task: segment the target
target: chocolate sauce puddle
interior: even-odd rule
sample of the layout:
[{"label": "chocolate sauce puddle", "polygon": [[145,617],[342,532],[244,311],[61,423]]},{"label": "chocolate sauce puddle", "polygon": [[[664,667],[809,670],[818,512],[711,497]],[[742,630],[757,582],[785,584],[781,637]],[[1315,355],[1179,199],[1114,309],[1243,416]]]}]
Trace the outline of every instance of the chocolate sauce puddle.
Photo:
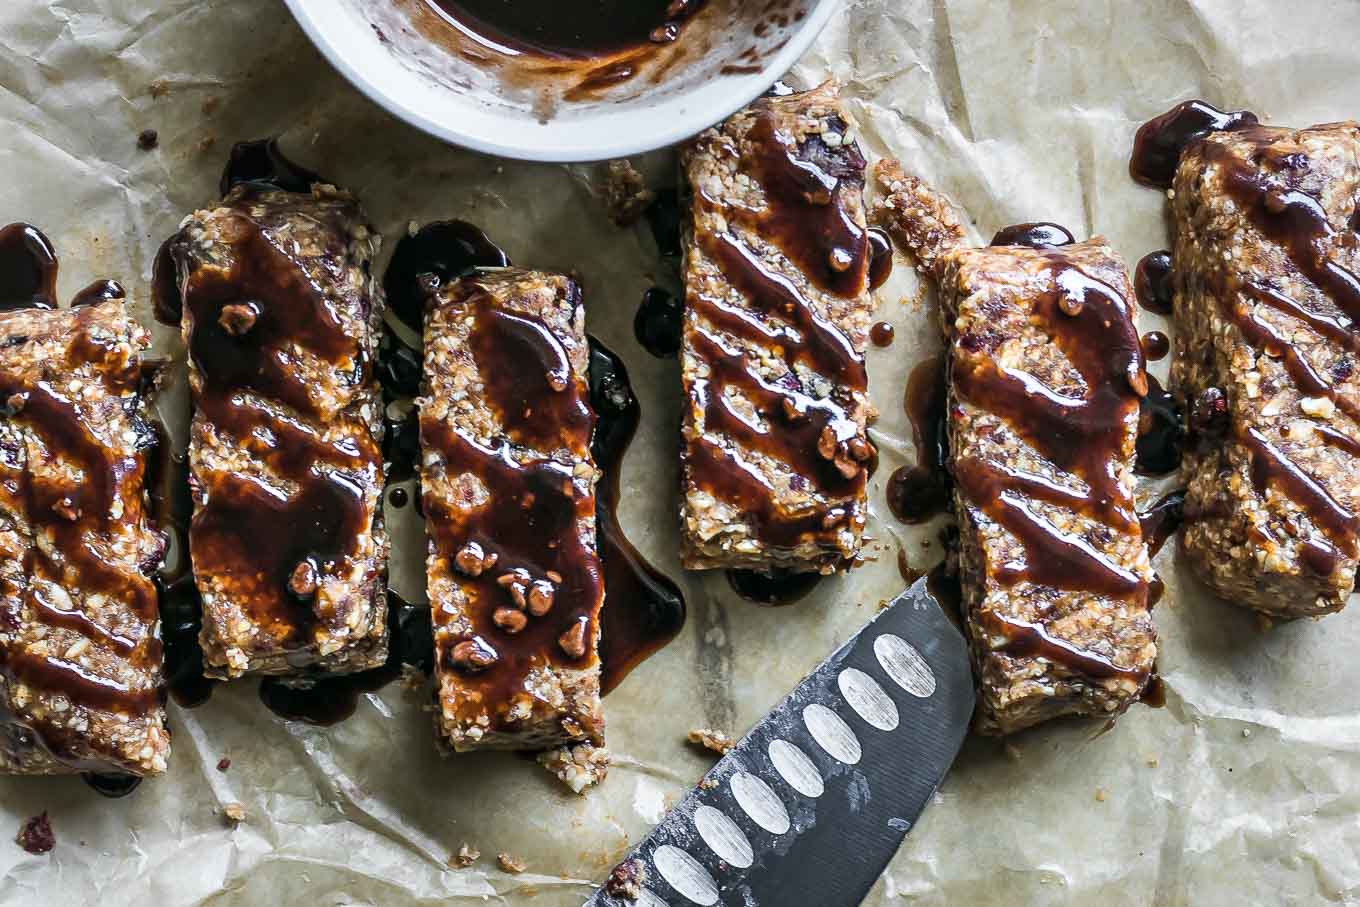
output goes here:
[{"label": "chocolate sauce puddle", "polygon": [[1018,224],[1006,227],[996,233],[990,243],[991,246],[1023,246],[1033,248],[1050,248],[1073,244],[1075,239],[1069,230],[1062,226],[1051,222],[1032,222]]},{"label": "chocolate sauce puddle", "polygon": [[134,775],[116,774],[84,773],[81,778],[89,787],[102,796],[112,799],[119,799],[130,795],[139,787],[144,779]]},{"label": "chocolate sauce puddle", "polygon": [[1154,188],[1167,189],[1171,187],[1181,156],[1188,147],[1214,132],[1239,130],[1258,124],[1258,117],[1249,111],[1222,111],[1201,100],[1188,100],[1144,124],[1136,134],[1129,166],[1130,174],[1135,181]]},{"label": "chocolate sauce puddle", "polygon": [[58,262],[55,250],[45,235],[35,227],[24,223],[13,223],[0,230],[0,312],[28,308],[50,309],[56,307],[56,282]]},{"label": "chocolate sauce puddle", "polygon": [[1142,308],[1155,314],[1170,316],[1173,310],[1173,293],[1171,283],[1172,260],[1171,253],[1165,250],[1159,250],[1147,254],[1137,263],[1134,279],[1135,294]]},{"label": "chocolate sauce puddle", "polygon": [[634,319],[634,335],[637,341],[647,352],[658,358],[672,358],[678,354],[682,341],[683,304],[675,295],[660,287],[652,287],[646,291]]},{"label": "chocolate sauce puddle", "polygon": [[890,277],[893,269],[893,244],[887,232],[879,227],[871,227],[867,230],[870,256],[868,271],[868,285],[871,290],[879,289]]},{"label": "chocolate sauce puddle", "polygon": [[1185,517],[1184,510],[1185,490],[1178,490],[1170,493],[1155,503],[1151,508],[1139,515],[1143,538],[1148,547],[1150,557],[1155,557],[1168,539],[1172,537],[1181,525]]},{"label": "chocolate sauce puddle", "polygon": [[642,46],[670,44],[678,39],[684,24],[702,8],[706,0],[517,0],[509,3],[504,0],[427,0],[433,10],[451,25],[489,51],[507,56],[530,55],[550,58],[581,59],[609,56]]},{"label": "chocolate sauce puddle", "polygon": [[731,588],[745,600],[768,606],[785,606],[794,604],[806,597],[819,583],[823,576],[814,572],[804,572],[798,573],[780,570],[768,572],[748,570],[727,570],[726,575]]},{"label": "chocolate sauce puddle", "polygon": [[398,242],[383,278],[383,285],[389,308],[405,324],[419,334],[423,331],[425,302],[439,287],[478,267],[508,267],[511,263],[509,256],[478,227],[463,220],[434,221],[422,227],[413,235],[403,236]]},{"label": "chocolate sauce puddle", "polygon": [[404,665],[429,675],[433,670],[433,638],[428,604],[411,604],[390,588],[387,593],[389,640],[387,661],[380,667],[347,675],[318,675],[313,678],[263,678],[259,688],[259,698],[271,712],[282,718],[318,726],[331,726],[352,717],[363,695],[376,692],[402,677]]},{"label": "chocolate sauce puddle", "polygon": [[234,187],[242,183],[256,183],[295,193],[308,193],[313,184],[331,182],[318,174],[297,164],[285,156],[279,148],[277,137],[260,140],[239,142],[233,146],[219,183],[219,192],[224,196]]},{"label": "chocolate sauce puddle", "polygon": [[1169,474],[1179,469],[1185,442],[1185,434],[1182,409],[1175,397],[1150,373],[1147,377],[1148,391],[1140,402],[1139,429],[1136,445],[1135,471],[1141,475],[1153,476]]},{"label": "chocolate sauce puddle", "polygon": [[597,419],[591,453],[603,474],[596,490],[597,547],[603,564],[606,597],[601,616],[600,656],[602,664],[602,693],[609,694],[640,663],[672,641],[683,628],[686,618],[686,602],[677,584],[642,557],[623,532],[617,512],[621,496],[620,485],[623,461],[640,421],[640,408],[622,361],[595,338],[590,338],[590,397]]},{"label": "chocolate sauce puddle", "polygon": [[148,471],[147,486],[153,515],[158,526],[170,540],[167,555],[155,578],[159,596],[163,638],[165,683],[169,693],[181,707],[192,708],[207,702],[219,682],[203,677],[204,663],[199,637],[202,623],[202,604],[192,572],[188,544],[188,528],[192,518],[192,503],[187,455],[175,450],[163,425],[157,424],[158,443]]},{"label": "chocolate sauce puddle", "polygon": [[922,523],[947,510],[950,505],[952,486],[946,466],[948,455],[946,424],[947,391],[944,353],[932,357],[916,365],[909,376],[904,401],[906,412],[912,428],[916,454],[916,465],[899,467],[889,478],[885,491],[889,509],[899,521],[909,524]]}]

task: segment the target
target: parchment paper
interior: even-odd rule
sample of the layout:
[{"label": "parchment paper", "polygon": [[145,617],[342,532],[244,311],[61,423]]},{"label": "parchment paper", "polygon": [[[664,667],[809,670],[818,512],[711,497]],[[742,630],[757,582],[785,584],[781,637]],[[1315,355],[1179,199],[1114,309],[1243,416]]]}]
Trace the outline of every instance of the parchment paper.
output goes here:
[{"label": "parchment paper", "polygon": [[[623,520],[645,552],[684,583],[692,613],[684,634],[606,700],[614,768],[602,788],[574,797],[531,761],[504,754],[440,759],[422,703],[396,685],[366,699],[352,721],[324,730],[279,721],[257,701],[255,681],[234,683],[196,711],[172,707],[173,770],[122,801],[103,800],[75,779],[0,779],[0,902],[7,904],[450,904],[573,905],[711,764],[683,743],[687,730],[705,725],[740,734],[902,585],[895,562],[899,545],[919,568],[939,558],[938,524],[910,531],[885,512],[882,483],[912,452],[900,399],[908,369],[938,345],[933,303],[904,264],[881,293],[881,314],[898,328],[895,346],[869,354],[882,463],[871,486],[878,562],[822,587],[796,607],[768,611],[735,599],[721,575],[683,575],[676,562],[675,497],[678,366],[646,356],[630,335],[635,303],[662,270],[647,228],[615,229],[590,193],[591,170],[499,162],[446,147],[393,120],[331,72],[275,0],[9,0],[0,6],[0,217],[42,225],[61,253],[63,296],[99,277],[118,277],[144,306],[154,250],[188,210],[212,199],[229,144],[278,132],[291,155],[357,191],[392,244],[408,222],[460,216],[480,223],[522,264],[579,271],[585,282],[590,329],[626,358],[644,407],[644,426],[626,464]],[[974,739],[867,904],[1348,904],[1360,901],[1360,609],[1260,632],[1252,615],[1211,599],[1177,563],[1170,543],[1156,563],[1168,590],[1156,612],[1167,707],[1135,707],[1112,728],[1061,722],[1003,743]],[[1130,261],[1166,243],[1161,196],[1131,185],[1124,166],[1135,125],[1189,95],[1252,108],[1274,121],[1299,125],[1356,116],[1360,89],[1360,4],[1353,1],[1121,0],[854,0],[792,75],[806,86],[830,74],[844,80],[866,152],[896,155],[971,212],[980,240],[1010,221],[1056,219],[1081,237],[1100,230]],[[51,856],[31,857],[9,841],[24,817],[48,810],[59,842]],[[523,876],[498,872],[493,857],[505,850],[529,864]],[[464,841],[484,854],[469,870],[446,864]],[[673,161],[655,154],[643,169],[667,180]],[[239,800],[247,821],[229,828],[220,809]],[[136,150],[137,132],[158,129],[159,150]]]}]

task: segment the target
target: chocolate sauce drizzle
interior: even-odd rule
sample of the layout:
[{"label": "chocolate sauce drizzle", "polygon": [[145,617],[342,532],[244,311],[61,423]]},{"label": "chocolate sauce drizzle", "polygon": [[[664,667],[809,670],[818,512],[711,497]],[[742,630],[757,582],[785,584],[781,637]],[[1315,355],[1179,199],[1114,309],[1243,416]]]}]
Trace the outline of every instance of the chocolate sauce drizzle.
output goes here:
[{"label": "chocolate sauce drizzle", "polygon": [[[250,475],[215,471],[200,477],[199,505],[187,532],[197,575],[231,578],[232,594],[271,641],[285,650],[308,645],[319,617],[312,608],[313,593],[298,589],[293,577],[303,570],[319,585],[346,571],[372,518],[366,490],[382,482],[382,454],[368,429],[348,414],[328,414],[295,364],[298,349],[343,374],[343,381],[364,385],[374,368],[365,347],[348,333],[329,297],[250,210],[262,192],[308,192],[322,177],[287,160],[273,139],[235,145],[221,181],[236,222],[229,270],[202,267],[182,274],[178,262],[180,237],[171,237],[158,252],[153,283],[157,318],[172,324],[188,315],[188,353],[202,380],[194,395],[198,418],[237,444],[292,490],[287,492]],[[210,696],[212,684],[201,679],[202,655],[195,641],[202,610],[187,565],[161,579],[171,618],[166,624],[176,650],[171,685],[180,700],[195,704]],[[350,226],[341,212],[327,212],[329,234],[342,242]],[[337,247],[324,252],[339,258],[344,252]]]},{"label": "chocolate sauce drizzle", "polygon": [[[570,654],[559,640],[570,631],[582,632],[587,643],[596,637],[595,614],[604,592],[602,569],[594,546],[580,536],[579,523],[596,515],[595,499],[588,485],[574,476],[571,464],[529,449],[565,450],[582,459],[587,456],[595,424],[586,384],[572,370],[564,348],[544,322],[529,313],[504,311],[480,286],[463,287],[462,306],[473,323],[469,344],[485,382],[483,397],[500,418],[502,436],[489,447],[436,419],[421,414],[422,443],[442,456],[449,476],[477,475],[489,505],[464,509],[425,488],[424,506],[435,552],[455,563],[463,552],[477,551],[483,566],[471,571],[460,568],[459,584],[468,601],[466,630],[436,636],[436,659],[443,668],[460,674],[462,687],[479,695],[496,722],[510,721],[507,713],[530,671],[545,665],[583,669],[596,658],[588,643],[580,655]],[[510,609],[516,588],[521,597],[547,594],[550,605],[515,629],[497,624],[494,614]],[[469,642],[490,664],[471,664],[457,655]],[[437,629],[450,617],[436,614]]]},{"label": "chocolate sauce drizzle", "polygon": [[1140,684],[1146,681],[1148,673],[1138,670],[1121,667],[1102,655],[1082,648],[1064,639],[1051,635],[1043,624],[1026,622],[1002,617],[994,611],[985,611],[983,623],[990,624],[989,630],[1007,638],[1004,651],[1015,657],[1043,658],[1093,680],[1126,679]]},{"label": "chocolate sauce drizzle", "polygon": [[[1333,381],[1347,378],[1355,356],[1360,354],[1360,336],[1355,327],[1360,318],[1360,277],[1331,259],[1327,253],[1340,241],[1321,203],[1303,188],[1308,162],[1297,152],[1275,146],[1290,135],[1284,130],[1251,125],[1241,131],[1254,150],[1245,160],[1220,143],[1212,142],[1203,145],[1206,162],[1219,167],[1227,192],[1260,232],[1282,249],[1300,278],[1307,279],[1336,310],[1335,314],[1296,300],[1274,285],[1223,269],[1216,274],[1221,313],[1238,327],[1249,342],[1269,355],[1277,356],[1303,395],[1330,398],[1351,420],[1360,421],[1360,408],[1348,396],[1338,394]],[[1302,547],[1305,564],[1324,576],[1334,571],[1343,557],[1355,557],[1360,549],[1360,521],[1258,429],[1238,426],[1237,439],[1252,452],[1252,480],[1260,493],[1272,484],[1306,511],[1331,543],[1309,542]],[[1246,306],[1235,305],[1234,299],[1244,297],[1302,323],[1347,350],[1342,375],[1323,375],[1299,352],[1290,335]],[[1332,427],[1320,425],[1325,442],[1355,458],[1360,442]]]},{"label": "chocolate sauce drizzle", "polygon": [[[1083,378],[1089,392],[1083,398],[1055,392],[1027,373],[956,361],[953,370],[954,387],[962,398],[1004,416],[1014,429],[1056,466],[1080,477],[1090,490],[1083,496],[1064,491],[1036,477],[1003,476],[1006,487],[1052,503],[1069,506],[1116,529],[1130,529],[1137,524],[1128,495],[1119,487],[1116,457],[1121,424],[1137,417],[1139,399],[1149,391],[1139,339],[1125,300],[1116,290],[1086,274],[1059,254],[1049,253],[1049,264],[1056,289],[1037,302],[1035,315],[1052,331],[1056,343]],[[998,512],[1011,507],[980,486],[968,496],[975,501],[998,501]],[[987,466],[961,468],[955,462],[955,479],[963,473],[980,481]],[[957,342],[966,349],[987,341],[967,334]],[[1091,579],[1109,572],[1091,561],[1087,573]],[[1018,525],[1029,520],[1013,514],[1001,522]],[[1055,588],[1086,588],[1075,573],[1068,581],[1079,583]]]},{"label": "chocolate sauce drizzle", "polygon": [[478,227],[461,219],[428,223],[412,235],[402,236],[384,273],[383,286],[389,309],[403,322],[418,333],[422,330],[426,300],[440,287],[479,267],[508,267],[511,263],[509,256]]},{"label": "chocolate sauce drizzle", "polygon": [[[622,464],[642,415],[622,360],[592,337],[590,341],[589,395],[595,419],[591,450],[602,476],[595,491],[596,543],[608,602],[600,613],[599,653],[602,670],[602,692],[609,693],[639,664],[678,635],[686,619],[686,604],[678,586],[641,556],[625,536],[617,515]],[[432,223],[401,242],[383,279],[390,301],[395,298],[415,328],[422,327],[425,295],[481,266],[509,266],[510,257],[474,225],[459,221]],[[543,388],[542,368],[561,376],[565,365],[559,345],[538,326],[520,317],[506,326],[521,349],[512,355],[496,350],[494,339],[483,335],[479,353],[498,361],[520,357],[536,369],[527,386],[515,376],[497,383],[492,396],[513,412],[558,392]],[[419,394],[422,363],[419,354],[387,334],[379,354],[379,372],[388,402]],[[408,420],[389,422],[384,456],[393,466],[388,480],[412,473],[419,457],[419,420],[413,410]],[[581,429],[583,414],[578,407],[565,422]],[[649,218],[665,217],[657,212],[659,201],[648,211]],[[416,506],[423,511],[425,499],[417,494]],[[432,650],[423,659],[433,665]]]},{"label": "chocolate sauce drizzle", "polygon": [[[346,331],[326,296],[246,211],[250,190],[237,200],[239,232],[230,272],[200,268],[189,274],[183,300],[190,320],[188,349],[203,382],[194,395],[198,416],[295,489],[290,492],[247,474],[216,470],[200,477],[200,505],[191,523],[190,542],[196,575],[231,578],[234,596],[277,645],[286,649],[309,645],[317,618],[309,596],[289,588],[294,573],[306,564],[318,583],[346,574],[373,517],[366,490],[382,483],[382,454],[367,428],[343,413],[329,418],[284,350],[301,349],[340,370],[355,373],[361,386],[373,367],[362,345]],[[249,309],[251,324],[244,331],[232,325],[229,310]],[[344,224],[333,224],[334,236],[346,236]]]},{"label": "chocolate sauce drizzle", "polygon": [[641,411],[622,360],[592,336],[590,340],[590,400],[597,417],[592,446],[593,458],[603,474],[596,488],[597,549],[603,566],[606,601],[601,613],[600,659],[602,668],[601,693],[608,695],[640,663],[672,641],[683,628],[688,610],[679,586],[649,562],[636,549],[624,534],[617,512],[621,496],[620,485],[623,461],[640,421]]},{"label": "chocolate sauce drizzle", "polygon": [[[1060,250],[1042,250],[1055,288],[1037,300],[1032,318],[1043,324],[1082,380],[1084,392],[1062,393],[1019,369],[1000,369],[986,353],[989,337],[967,333],[956,340],[951,369],[954,391],[964,401],[999,415],[1049,462],[1081,479],[1085,490],[1071,490],[1041,476],[973,457],[953,457],[952,474],[966,500],[1017,538],[1023,555],[991,568],[1000,582],[1009,586],[1025,582],[1053,589],[1094,593],[1145,603],[1147,583],[1138,575],[1107,559],[1079,534],[1058,530],[1034,505],[1039,502],[1055,505],[1119,531],[1139,531],[1132,496],[1119,485],[1121,438],[1137,417],[1140,398],[1149,390],[1141,349],[1128,304],[1118,291],[1085,273]],[[989,630],[1005,637],[1004,651],[1017,656],[1043,657],[1093,679],[1124,677],[1141,682],[1143,675],[1051,635],[1041,623],[1027,623],[988,612]]]},{"label": "chocolate sauce drizzle", "polygon": [[[768,268],[760,256],[735,231],[699,233],[700,250],[745,298],[746,307],[733,307],[724,297],[691,291],[686,330],[697,357],[711,364],[708,377],[693,381],[689,389],[692,405],[703,412],[703,433],[689,440],[684,455],[688,481],[741,511],[764,544],[788,549],[811,537],[824,538],[865,520],[860,502],[871,448],[855,423],[856,398],[868,388],[864,360],[847,335],[820,315],[791,281]],[[867,290],[871,255],[869,233],[854,220],[844,195],[863,187],[864,161],[854,145],[829,148],[816,136],[798,144],[780,130],[768,101],[760,101],[747,140],[757,150],[751,176],[764,188],[767,204],[760,212],[728,207],[696,186],[697,209],[721,210],[733,225],[742,225],[778,247],[812,284],[831,295],[853,298]],[[741,451],[753,451],[784,464],[790,473],[825,499],[789,514],[778,503],[778,494],[758,469],[744,462]],[[761,378],[736,339],[781,349],[789,370],[774,383]],[[815,371],[838,388],[830,397],[815,397],[799,377],[799,368]],[[729,390],[754,407],[754,415],[735,404]],[[734,450],[715,442],[710,434],[732,439]]]},{"label": "chocolate sauce drizzle", "polygon": [[916,454],[916,465],[900,467],[890,476],[885,490],[889,509],[900,522],[911,524],[924,522],[949,509],[952,487],[947,469],[948,443],[946,427],[947,391],[944,355],[937,355],[917,364],[909,376],[904,402],[907,415],[912,427]]},{"label": "chocolate sauce drizzle", "polygon": [[[19,423],[40,439],[49,457],[75,469],[84,479],[73,487],[65,477],[29,467],[23,449],[0,450],[9,494],[21,499],[31,534],[51,541],[26,548],[22,570],[29,581],[22,593],[22,608],[35,613],[44,625],[68,629],[108,649],[140,669],[160,665],[162,654],[155,587],[145,573],[108,562],[100,555],[114,526],[114,505],[121,506],[118,522],[139,526],[145,519],[145,452],[155,444],[155,436],[139,414],[132,414],[136,441],[109,446],[91,427],[92,413],[67,389],[67,382],[0,371],[0,400],[5,420]],[[141,717],[162,704],[160,687],[133,688],[62,655],[42,655],[0,646],[0,675],[40,690],[61,694],[77,705]],[[6,313],[26,308],[52,308],[58,261],[48,240],[34,227],[18,223],[0,231],[0,293]],[[53,375],[69,374],[78,369],[104,384],[109,394],[137,403],[128,393],[143,388],[142,364],[135,359],[124,367],[84,368],[120,355],[92,326],[97,309],[87,306],[76,311],[67,363],[50,363]],[[69,608],[44,596],[45,583],[122,602],[129,618],[118,627],[102,626],[78,607]],[[53,758],[77,769],[92,768],[74,753],[75,743],[54,726],[35,725],[0,708],[0,721],[20,722]],[[18,615],[0,610],[0,624],[17,625]]]}]

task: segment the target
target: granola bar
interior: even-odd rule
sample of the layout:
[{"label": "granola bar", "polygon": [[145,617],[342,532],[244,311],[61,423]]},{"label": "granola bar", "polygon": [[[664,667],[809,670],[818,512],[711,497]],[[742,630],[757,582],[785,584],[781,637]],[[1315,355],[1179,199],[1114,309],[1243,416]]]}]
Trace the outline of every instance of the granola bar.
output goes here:
[{"label": "granola bar", "polygon": [[696,139],[682,152],[682,164],[692,197],[684,244],[686,292],[681,358],[685,402],[682,431],[682,561],[685,567],[834,572],[852,564],[859,553],[866,516],[866,465],[874,455],[864,430],[871,413],[863,354],[874,306],[868,287],[869,247],[862,196],[865,162],[852,138],[833,83],[809,92],[761,99]]},{"label": "granola bar", "polygon": [[438,290],[428,302],[425,321],[425,394],[420,403],[422,501],[431,540],[426,571],[434,625],[438,732],[456,751],[478,748],[538,749],[571,741],[602,742],[603,724],[600,701],[599,616],[604,594],[595,536],[595,488],[599,475],[589,450],[596,417],[589,405],[584,310],[577,284],[566,276],[514,269],[485,269]]},{"label": "granola bar", "polygon": [[189,452],[194,509],[189,539],[195,577],[203,602],[204,673],[213,677],[359,671],[384,663],[387,645],[385,564],[388,542],[381,520],[382,468],[382,405],[372,363],[380,331],[382,296],[369,270],[379,242],[350,194],[319,183],[308,193],[292,193],[249,182],[233,188],[217,208],[192,214],[171,244],[182,297],[182,324],[194,403]]},{"label": "granola bar", "polygon": [[1140,398],[1148,390],[1142,355],[1128,300],[1132,294],[1123,264],[1102,238],[1046,249],[1017,246],[948,250],[938,260],[948,352],[948,431],[955,504],[960,526],[959,555],[964,617],[979,686],[978,728],[985,733],[1009,733],[1060,715],[1115,716],[1140,696],[1157,652],[1148,602],[1149,560],[1135,509],[1133,467]]},{"label": "granola bar", "polygon": [[47,774],[76,772],[158,774],[166,769],[170,746],[161,694],[162,661],[157,594],[148,572],[161,560],[165,540],[149,523],[145,486],[147,454],[156,436],[144,418],[140,355],[149,345],[149,334],[129,317],[122,298],[70,309],[25,309],[0,313],[0,536],[0,774]]},{"label": "granola bar", "polygon": [[1360,524],[1360,379],[1356,367],[1360,349],[1360,246],[1355,202],[1360,193],[1360,125],[1350,121],[1298,130],[1257,126],[1212,134],[1184,152],[1174,182],[1173,306],[1178,328],[1171,388],[1190,408],[1192,438],[1182,464],[1187,486],[1183,547],[1197,574],[1225,600],[1284,619],[1340,611],[1355,585]]}]

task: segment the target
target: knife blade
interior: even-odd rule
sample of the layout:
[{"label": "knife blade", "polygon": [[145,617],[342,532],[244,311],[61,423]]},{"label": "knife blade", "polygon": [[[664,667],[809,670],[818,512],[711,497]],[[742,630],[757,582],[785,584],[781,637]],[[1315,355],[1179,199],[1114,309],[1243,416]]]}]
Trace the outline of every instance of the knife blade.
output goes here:
[{"label": "knife blade", "polygon": [[963,744],[974,703],[973,684],[965,640],[928,591],[924,577],[892,601],[883,611],[806,678],[719,761],[626,858],[584,907],[738,907],[853,907],[860,904],[931,799]]}]

